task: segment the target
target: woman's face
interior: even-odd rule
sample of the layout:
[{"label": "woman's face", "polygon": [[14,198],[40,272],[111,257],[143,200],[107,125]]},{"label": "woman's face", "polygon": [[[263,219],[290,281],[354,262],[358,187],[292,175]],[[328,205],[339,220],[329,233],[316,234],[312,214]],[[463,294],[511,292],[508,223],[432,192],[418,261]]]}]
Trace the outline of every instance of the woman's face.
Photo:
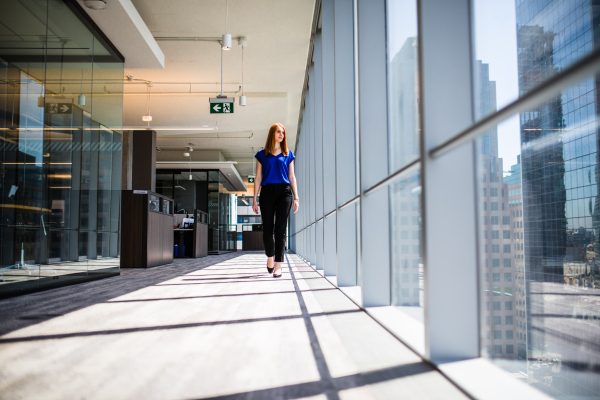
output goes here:
[{"label": "woman's face", "polygon": [[275,140],[279,143],[281,143],[284,139],[284,132],[282,128],[280,127],[278,127],[275,132]]}]

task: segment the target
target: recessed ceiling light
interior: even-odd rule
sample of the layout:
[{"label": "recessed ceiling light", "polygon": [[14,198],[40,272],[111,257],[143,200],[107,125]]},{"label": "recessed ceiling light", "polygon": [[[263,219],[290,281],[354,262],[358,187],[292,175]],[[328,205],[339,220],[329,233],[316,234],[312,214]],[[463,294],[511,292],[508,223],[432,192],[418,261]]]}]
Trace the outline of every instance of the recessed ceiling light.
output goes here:
[{"label": "recessed ceiling light", "polygon": [[106,9],[107,5],[107,4],[106,0],[84,0],[84,4],[87,8],[95,10],[101,10]]}]

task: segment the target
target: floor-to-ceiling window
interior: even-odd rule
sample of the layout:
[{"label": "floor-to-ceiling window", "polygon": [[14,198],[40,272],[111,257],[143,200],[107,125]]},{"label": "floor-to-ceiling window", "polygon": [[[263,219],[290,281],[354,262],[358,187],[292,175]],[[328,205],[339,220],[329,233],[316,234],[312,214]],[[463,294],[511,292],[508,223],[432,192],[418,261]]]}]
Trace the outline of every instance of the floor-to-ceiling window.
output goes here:
[{"label": "floor-to-ceiling window", "polygon": [[[600,288],[600,276],[595,254],[599,250],[598,209],[598,125],[597,121],[598,77],[592,73],[573,80],[562,88],[501,120],[478,138],[479,171],[478,182],[481,209],[479,223],[483,236],[480,246],[481,258],[482,354],[512,372],[525,376],[528,382],[558,398],[587,398],[598,396],[600,352],[595,344],[600,340],[600,320],[598,296]],[[499,108],[544,86],[551,87],[553,78],[597,49],[600,30],[598,4],[590,0],[532,2],[521,0],[499,3],[477,0],[474,4],[475,71],[477,119],[493,114]],[[498,41],[499,34],[506,40]]]},{"label": "floor-to-ceiling window", "polygon": [[[600,10],[593,0],[455,0],[391,0],[385,1],[321,0],[309,61],[295,159],[301,198],[300,212],[293,217],[292,245],[296,251],[418,353],[440,366],[458,385],[477,398],[486,396],[484,387],[493,387],[494,383],[481,384],[495,371],[508,371],[520,384],[513,386],[498,373],[496,392],[519,393],[529,399],[537,390],[558,398],[580,399],[596,397],[599,391],[600,339],[600,269],[596,255],[600,249],[598,185],[598,84],[600,68],[599,32]],[[473,359],[475,368],[454,369],[453,361]]]},{"label": "floor-to-ceiling window", "polygon": [[0,3],[0,138],[2,148],[0,154],[0,282],[0,295],[66,281],[72,278],[118,272],[121,174],[121,147],[123,59],[93,26],[73,1],[45,0],[31,2],[8,0]]}]

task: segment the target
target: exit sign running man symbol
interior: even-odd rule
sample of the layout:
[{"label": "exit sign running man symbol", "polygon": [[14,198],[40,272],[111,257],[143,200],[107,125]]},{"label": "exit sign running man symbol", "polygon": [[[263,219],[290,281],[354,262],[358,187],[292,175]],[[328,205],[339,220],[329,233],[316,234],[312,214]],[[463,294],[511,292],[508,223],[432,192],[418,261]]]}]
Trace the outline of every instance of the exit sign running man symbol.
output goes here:
[{"label": "exit sign running man symbol", "polygon": [[233,103],[211,103],[210,106],[210,113],[232,113],[234,112],[233,107]]}]

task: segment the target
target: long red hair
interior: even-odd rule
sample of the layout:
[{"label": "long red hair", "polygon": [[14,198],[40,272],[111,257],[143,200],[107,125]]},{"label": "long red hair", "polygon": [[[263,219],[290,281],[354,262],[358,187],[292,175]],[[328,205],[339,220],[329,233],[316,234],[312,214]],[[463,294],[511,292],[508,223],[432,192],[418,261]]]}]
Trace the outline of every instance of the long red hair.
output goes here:
[{"label": "long red hair", "polygon": [[269,130],[268,135],[264,149],[266,154],[274,154],[276,141],[275,138],[275,133],[277,128],[281,128],[283,132],[284,136],[283,140],[280,145],[282,153],[287,156],[289,152],[287,142],[287,134],[286,129],[284,125],[280,123],[274,123]]}]

